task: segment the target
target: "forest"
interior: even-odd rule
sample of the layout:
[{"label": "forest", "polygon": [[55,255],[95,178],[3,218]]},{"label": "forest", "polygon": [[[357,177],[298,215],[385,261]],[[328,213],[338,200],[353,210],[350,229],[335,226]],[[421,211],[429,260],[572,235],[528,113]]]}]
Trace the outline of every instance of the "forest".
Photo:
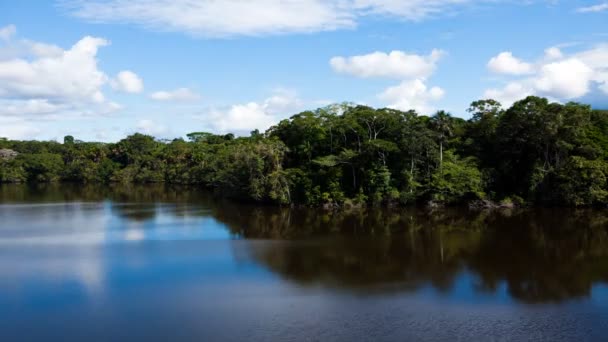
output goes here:
[{"label": "forest", "polygon": [[499,206],[569,206],[574,207],[607,206],[608,199],[608,111],[594,110],[591,106],[577,103],[558,104],[541,97],[530,96],[505,109],[495,100],[474,101],[468,110],[471,116],[468,121],[441,110],[431,116],[385,108],[379,109],[348,103],[338,104],[296,114],[263,132],[256,130],[246,137],[198,132],[189,133],[186,139],[158,140],[151,136],[137,133],[114,143],[84,142],[67,135],[63,141],[19,141],[0,138],[0,183],[38,183],[61,182],[84,183],[158,183],[193,185],[206,188],[219,195],[246,201],[284,205],[320,206],[327,208],[378,206],[495,204]]}]

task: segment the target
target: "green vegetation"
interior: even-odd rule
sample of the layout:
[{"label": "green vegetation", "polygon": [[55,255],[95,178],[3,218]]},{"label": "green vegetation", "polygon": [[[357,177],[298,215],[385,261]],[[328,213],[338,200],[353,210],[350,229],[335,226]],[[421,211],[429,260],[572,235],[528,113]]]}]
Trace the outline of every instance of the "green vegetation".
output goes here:
[{"label": "green vegetation", "polygon": [[62,143],[52,142],[0,140],[0,182],[161,183],[201,185],[225,196],[258,202],[333,207],[370,205],[461,204],[477,200],[488,200],[507,205],[526,203],[533,205],[604,206],[608,203],[608,112],[595,110],[578,103],[558,104],[539,97],[528,97],[505,110],[494,100],[473,101],[469,110],[473,117],[467,121],[441,111],[430,117],[420,116],[413,112],[344,104],[303,112],[281,122],[264,133],[254,131],[248,138],[199,132],[187,134],[188,140],[159,141],[150,136],[135,134],[113,144],[81,142],[67,135]]}]

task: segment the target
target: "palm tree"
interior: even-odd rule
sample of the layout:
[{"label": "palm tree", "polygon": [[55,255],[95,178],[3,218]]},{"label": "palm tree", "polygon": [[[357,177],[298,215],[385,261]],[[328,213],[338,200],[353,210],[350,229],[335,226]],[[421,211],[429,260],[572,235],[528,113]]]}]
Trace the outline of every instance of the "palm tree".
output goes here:
[{"label": "palm tree", "polygon": [[443,149],[444,143],[446,143],[448,138],[452,136],[453,132],[453,121],[451,115],[445,111],[441,110],[436,113],[431,119],[431,123],[433,128],[437,134],[440,147],[440,168],[442,171],[443,157]]}]

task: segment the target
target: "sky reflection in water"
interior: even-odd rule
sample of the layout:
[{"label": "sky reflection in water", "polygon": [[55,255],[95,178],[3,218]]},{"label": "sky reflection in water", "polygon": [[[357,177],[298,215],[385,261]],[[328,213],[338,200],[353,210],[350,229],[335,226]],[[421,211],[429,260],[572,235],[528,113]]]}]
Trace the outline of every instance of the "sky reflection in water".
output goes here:
[{"label": "sky reflection in water", "polygon": [[370,210],[364,213],[329,213],[313,210],[295,210],[241,205],[218,199],[195,189],[154,187],[94,188],[3,186],[0,193],[0,337],[26,339],[128,338],[133,339],[193,338],[252,339],[307,337],[318,339],[348,340],[362,333],[382,339],[449,339],[455,337],[495,336],[510,339],[537,337],[559,339],[599,337],[608,330],[608,213],[601,211],[575,211],[555,210],[485,213],[451,210],[432,213],[419,210]]}]

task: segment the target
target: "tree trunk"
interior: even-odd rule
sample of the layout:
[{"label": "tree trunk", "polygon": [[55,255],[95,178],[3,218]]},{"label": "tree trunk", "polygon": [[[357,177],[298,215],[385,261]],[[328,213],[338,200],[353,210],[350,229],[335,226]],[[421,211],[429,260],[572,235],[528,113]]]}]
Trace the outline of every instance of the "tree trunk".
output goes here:
[{"label": "tree trunk", "polygon": [[443,157],[443,142],[440,142],[440,169],[442,173]]},{"label": "tree trunk", "polygon": [[411,161],[410,173],[412,176],[413,178],[414,164],[414,158],[412,154]]}]

